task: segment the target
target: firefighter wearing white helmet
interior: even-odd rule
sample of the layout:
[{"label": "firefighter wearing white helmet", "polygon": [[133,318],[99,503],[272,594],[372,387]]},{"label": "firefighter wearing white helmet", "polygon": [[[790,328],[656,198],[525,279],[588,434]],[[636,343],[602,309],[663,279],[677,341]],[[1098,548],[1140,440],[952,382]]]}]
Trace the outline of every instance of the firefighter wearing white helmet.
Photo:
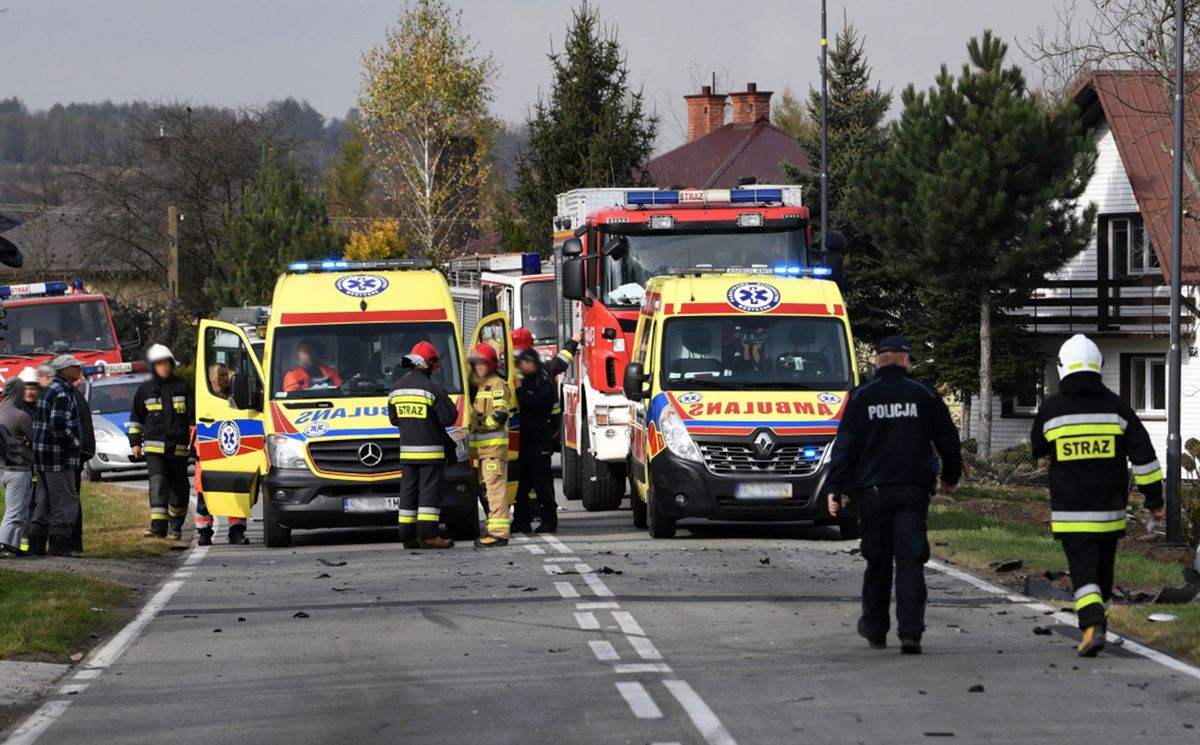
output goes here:
[{"label": "firefighter wearing white helmet", "polygon": [[191,385],[175,374],[176,361],[170,350],[163,344],[153,344],[145,356],[152,369],[152,377],[140,385],[134,399],[130,417],[128,436],[134,459],[144,458],[148,468],[149,486],[150,526],[144,535],[148,537],[180,539],[189,501],[188,467],[192,426],[194,422],[194,405]]},{"label": "firefighter wearing white helmet", "polygon": [[1102,380],[1103,359],[1099,349],[1088,337],[1077,334],[1066,341],[1059,350],[1057,362],[1061,392],[1044,400],[1035,416],[1031,436],[1032,453],[1035,458],[1048,457],[1053,533],[1061,542],[1068,562],[1075,595],[1075,607],[1083,639],[1076,648],[1080,656],[1094,656],[1104,647],[1109,603],[1113,590],[1115,558],[1119,540],[1124,535],[1129,493],[1128,460],[1138,489],[1144,495],[1146,508],[1157,517],[1163,516],[1162,472],[1147,431],[1130,405],[1106,387]]}]

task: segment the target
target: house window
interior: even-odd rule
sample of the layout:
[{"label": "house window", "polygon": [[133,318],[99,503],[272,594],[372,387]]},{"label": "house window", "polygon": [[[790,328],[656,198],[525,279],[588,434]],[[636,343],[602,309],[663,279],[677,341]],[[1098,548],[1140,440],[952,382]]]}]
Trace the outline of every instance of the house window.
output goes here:
[{"label": "house window", "polygon": [[1151,244],[1140,215],[1126,216],[1108,218],[1108,241],[1113,261],[1115,275],[1137,276],[1159,271],[1159,263]]},{"label": "house window", "polygon": [[1161,354],[1147,354],[1145,355],[1122,355],[1122,395],[1134,410],[1140,414],[1161,415],[1165,413],[1166,403],[1166,369],[1165,356]]},{"label": "house window", "polygon": [[1035,415],[1041,403],[1044,395],[1044,384],[1040,381],[1035,381],[1012,397],[1011,410],[1014,415]]}]

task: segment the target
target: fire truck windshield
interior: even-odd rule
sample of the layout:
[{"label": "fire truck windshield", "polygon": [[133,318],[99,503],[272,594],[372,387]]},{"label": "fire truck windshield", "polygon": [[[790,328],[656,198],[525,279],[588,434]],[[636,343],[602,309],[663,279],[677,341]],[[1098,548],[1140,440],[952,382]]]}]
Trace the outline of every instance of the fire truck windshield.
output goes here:
[{"label": "fire truck windshield", "polygon": [[532,335],[536,344],[553,343],[557,336],[557,323],[555,317],[556,288],[553,280],[527,282],[523,287],[521,299],[521,323]]},{"label": "fire truck windshield", "polygon": [[116,348],[106,305],[100,299],[80,300],[55,299],[54,301],[5,304],[7,331],[0,347],[5,354],[26,356],[79,351],[107,351]]},{"label": "fire truck windshield", "polygon": [[853,386],[849,347],[844,325],[836,319],[804,316],[754,316],[739,314],[727,316],[697,316],[672,318],[665,323],[662,353],[662,387],[667,390],[724,389],[734,390],[759,389],[843,391]]},{"label": "fire truck windshield", "polygon": [[[621,256],[609,256],[604,261],[603,299],[606,305],[634,307],[640,306],[646,281],[670,269],[703,265],[718,267],[790,264],[800,263],[805,255],[806,235],[804,228],[771,230],[731,228],[727,231],[713,232],[674,232],[620,233],[628,242],[628,246]],[[600,245],[604,246],[609,237],[602,232]]]}]

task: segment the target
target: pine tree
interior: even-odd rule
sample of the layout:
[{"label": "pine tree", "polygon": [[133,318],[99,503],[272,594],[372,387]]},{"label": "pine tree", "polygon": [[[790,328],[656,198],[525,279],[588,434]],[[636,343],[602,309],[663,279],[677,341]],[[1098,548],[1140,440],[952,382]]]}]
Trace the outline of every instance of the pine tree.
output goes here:
[{"label": "pine tree", "polygon": [[[829,207],[829,229],[843,233],[846,239],[845,267],[846,275],[845,292],[856,337],[864,341],[875,341],[895,331],[904,316],[907,300],[886,282],[886,273],[877,250],[866,234],[863,217],[857,206],[858,183],[869,175],[856,172],[857,164],[885,152],[887,145],[887,131],[883,121],[892,101],[891,93],[872,83],[863,41],[852,25],[848,24],[836,37],[829,53],[828,101]],[[814,224],[820,224],[821,98],[819,90],[810,88],[807,104],[807,119],[810,124],[796,132],[797,141],[809,164],[809,170],[804,171],[785,165],[787,176],[803,186],[804,199]]]},{"label": "pine tree", "polygon": [[554,73],[550,94],[538,100],[528,121],[529,143],[517,161],[518,184],[514,196],[516,219],[510,214],[499,221],[505,246],[528,246],[549,252],[556,194],[573,188],[640,185],[645,177],[644,167],[651,153],[657,131],[658,118],[646,112],[642,91],[630,89],[625,56],[614,30],[601,26],[599,13],[585,1],[573,13],[573,21],[567,31],[563,52],[553,52],[548,56]]},{"label": "pine tree", "polygon": [[328,196],[330,212],[336,217],[362,218],[369,216],[372,191],[373,173],[367,158],[365,140],[357,127],[348,124],[348,135],[341,145],[338,153],[324,176],[324,188]]},{"label": "pine tree", "polygon": [[889,151],[867,162],[861,205],[870,222],[870,232],[896,281],[931,291],[956,292],[959,300],[973,299],[977,317],[980,412],[979,451],[989,454],[993,384],[993,320],[998,303],[1032,289],[1086,246],[1094,225],[1095,206],[1079,211],[1076,205],[1094,168],[1094,147],[1072,106],[1053,108],[1028,91],[1020,68],[1004,66],[1007,45],[987,31],[968,43],[969,61],[956,78],[944,64],[933,87],[920,94],[910,84],[902,94],[903,112],[892,128]]}]

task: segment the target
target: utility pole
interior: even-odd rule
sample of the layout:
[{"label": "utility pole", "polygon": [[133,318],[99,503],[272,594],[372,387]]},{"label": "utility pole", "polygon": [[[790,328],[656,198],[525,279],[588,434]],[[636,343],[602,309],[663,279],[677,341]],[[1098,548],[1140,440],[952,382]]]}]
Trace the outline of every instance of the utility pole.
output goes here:
[{"label": "utility pole", "polygon": [[825,250],[828,231],[828,214],[829,210],[828,189],[827,116],[827,23],[826,0],[822,0],[821,9],[821,159],[821,249]]},{"label": "utility pole", "polygon": [[1176,0],[1175,13],[1174,128],[1172,174],[1172,222],[1170,324],[1168,368],[1168,430],[1165,489],[1166,513],[1166,542],[1172,544],[1182,543],[1181,506],[1181,343],[1180,326],[1181,322],[1183,195],[1184,64],[1185,60],[1184,0]]},{"label": "utility pole", "polygon": [[178,224],[179,220],[178,211],[175,206],[169,206],[167,210],[167,236],[168,240],[167,247],[168,274],[167,279],[169,296],[173,300],[179,300],[179,262],[178,239]]}]

